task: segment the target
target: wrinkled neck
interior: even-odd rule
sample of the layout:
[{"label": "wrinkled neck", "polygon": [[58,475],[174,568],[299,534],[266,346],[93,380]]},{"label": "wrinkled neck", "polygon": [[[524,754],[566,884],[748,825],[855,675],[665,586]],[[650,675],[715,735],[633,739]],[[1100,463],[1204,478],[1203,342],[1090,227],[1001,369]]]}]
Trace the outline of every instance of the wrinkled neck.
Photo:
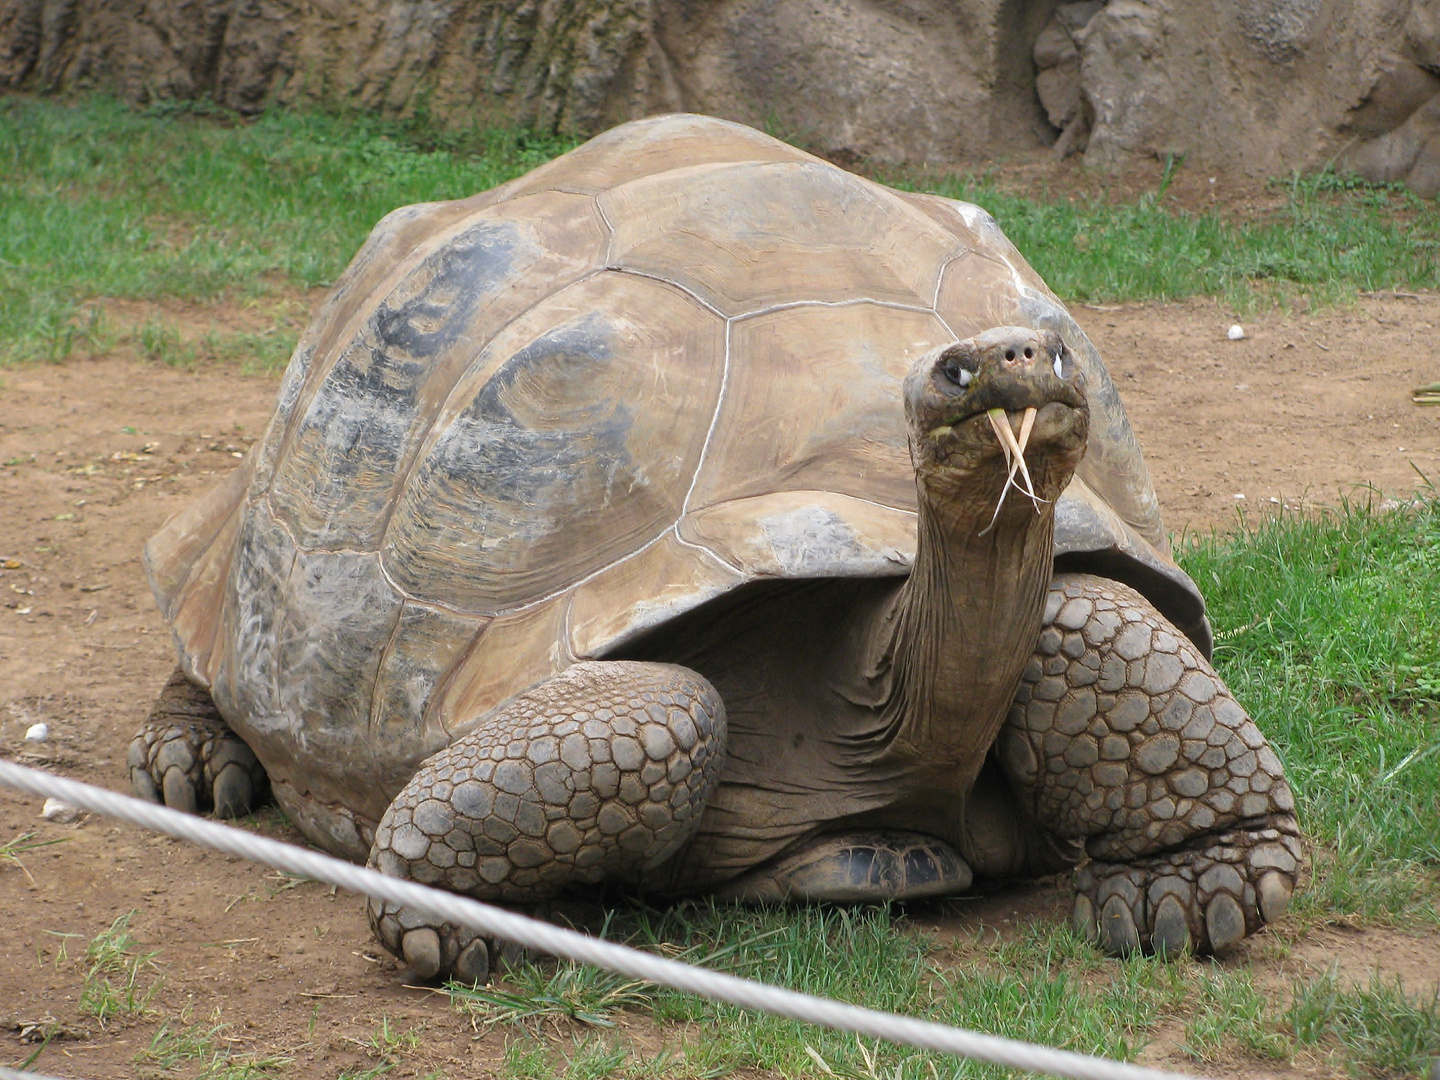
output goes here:
[{"label": "wrinkled neck", "polygon": [[916,557],[912,573],[883,617],[884,629],[872,639],[884,652],[874,656],[873,673],[888,667],[890,687],[885,709],[891,754],[962,771],[972,780],[1005,719],[1023,669],[1033,652],[1052,575],[1053,508],[1047,505],[1038,515],[1028,500],[1015,499],[986,531],[994,501],[928,498],[922,485]]}]

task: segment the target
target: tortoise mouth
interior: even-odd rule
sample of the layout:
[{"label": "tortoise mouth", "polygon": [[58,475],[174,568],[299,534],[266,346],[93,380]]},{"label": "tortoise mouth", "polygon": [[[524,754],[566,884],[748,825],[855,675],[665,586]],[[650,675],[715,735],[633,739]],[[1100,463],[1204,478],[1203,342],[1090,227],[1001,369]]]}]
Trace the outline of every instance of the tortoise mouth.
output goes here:
[{"label": "tortoise mouth", "polygon": [[982,430],[988,426],[993,429],[996,421],[1002,417],[1008,422],[1012,430],[1018,433],[1027,414],[1038,415],[1040,409],[1050,405],[1057,405],[1070,412],[1075,411],[1070,403],[1052,399],[1051,401],[1016,407],[997,406],[986,408],[975,408],[943,419],[928,433],[933,437],[944,437],[947,429],[952,431],[966,424],[974,423]]},{"label": "tortoise mouth", "polygon": [[1013,408],[995,407],[970,411],[946,419],[925,432],[925,440],[933,449],[935,462],[953,467],[969,463],[978,467],[999,459],[1028,478],[1026,455],[1032,464],[1053,451],[1063,453],[1074,448],[1077,437],[1082,445],[1088,430],[1088,409],[1083,403],[1077,407],[1066,401],[1053,399],[1036,404]]}]

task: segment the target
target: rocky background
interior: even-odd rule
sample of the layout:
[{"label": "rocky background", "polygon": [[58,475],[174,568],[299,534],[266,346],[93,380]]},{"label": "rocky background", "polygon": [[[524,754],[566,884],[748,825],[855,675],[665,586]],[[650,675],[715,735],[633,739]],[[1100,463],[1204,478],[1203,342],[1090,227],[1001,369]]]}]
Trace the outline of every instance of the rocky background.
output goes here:
[{"label": "rocky background", "polygon": [[1183,152],[1191,163],[1263,176],[1336,164],[1375,180],[1402,180],[1427,198],[1440,192],[1440,0],[727,0],[0,0],[0,88],[40,91],[108,89],[139,105],[166,98],[206,97],[246,114],[277,104],[313,104],[428,117],[443,125],[512,121],[581,135],[660,110],[698,110],[769,128],[837,158],[950,163],[1043,150],[1106,167]]}]

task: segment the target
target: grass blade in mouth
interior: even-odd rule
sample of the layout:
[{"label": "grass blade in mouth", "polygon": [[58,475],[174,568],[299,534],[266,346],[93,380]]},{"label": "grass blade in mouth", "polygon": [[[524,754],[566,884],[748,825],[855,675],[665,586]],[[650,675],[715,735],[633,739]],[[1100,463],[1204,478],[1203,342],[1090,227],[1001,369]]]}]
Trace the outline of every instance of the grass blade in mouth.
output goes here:
[{"label": "grass blade in mouth", "polygon": [[1035,407],[1027,407],[1024,412],[1015,451],[1017,463],[1026,485],[1026,492],[1034,504],[1037,514],[1040,512],[1041,499],[1036,495],[1030,475],[1023,456],[1033,429],[1034,422],[1038,411]]},{"label": "grass blade in mouth", "polygon": [[[1018,440],[1012,428],[1008,416],[1003,408],[997,407],[987,410],[986,414],[1005,454],[1008,470],[1005,484],[990,523],[981,531],[980,535],[987,533],[992,529],[1011,486],[1015,487],[1032,500],[1037,514],[1040,513],[1040,504],[1049,501],[1042,499],[1036,494],[1023,455],[1032,432],[1037,410],[1034,406],[1026,408],[1022,416],[1020,433]],[[1021,489],[1015,482],[1016,471],[1022,474],[1026,489]]]},{"label": "grass blade in mouth", "polygon": [[[1039,498],[1035,491],[1023,455],[1032,431],[1037,409],[1031,406],[1025,410],[1021,422],[1021,430],[1018,439],[1011,427],[1009,419],[1004,409],[998,407],[987,410],[986,414],[1005,455],[1008,470],[1005,483],[990,522],[979,534],[984,535],[992,529],[1006,498],[1009,489],[1014,486],[1033,501],[1037,515],[1040,511],[1040,504],[1049,501]],[[1025,486],[1023,490],[1014,482],[1017,471],[1023,475]]]}]

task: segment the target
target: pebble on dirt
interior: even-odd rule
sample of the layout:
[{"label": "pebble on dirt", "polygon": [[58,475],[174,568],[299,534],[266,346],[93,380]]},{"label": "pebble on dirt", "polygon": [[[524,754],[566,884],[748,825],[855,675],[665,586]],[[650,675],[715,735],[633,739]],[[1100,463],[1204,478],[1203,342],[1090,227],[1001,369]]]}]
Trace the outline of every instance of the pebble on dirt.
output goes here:
[{"label": "pebble on dirt", "polygon": [[41,722],[31,725],[26,731],[24,738],[25,742],[44,742],[48,739],[49,733],[49,729],[46,723]]},{"label": "pebble on dirt", "polygon": [[1242,325],[1237,323],[1230,326],[1227,335],[1228,339],[1232,341],[1243,340],[1246,336],[1245,331]]},{"label": "pebble on dirt", "polygon": [[78,819],[80,813],[79,809],[56,798],[52,797],[47,799],[42,809],[42,816],[45,820],[61,824],[67,824],[72,823]]}]

